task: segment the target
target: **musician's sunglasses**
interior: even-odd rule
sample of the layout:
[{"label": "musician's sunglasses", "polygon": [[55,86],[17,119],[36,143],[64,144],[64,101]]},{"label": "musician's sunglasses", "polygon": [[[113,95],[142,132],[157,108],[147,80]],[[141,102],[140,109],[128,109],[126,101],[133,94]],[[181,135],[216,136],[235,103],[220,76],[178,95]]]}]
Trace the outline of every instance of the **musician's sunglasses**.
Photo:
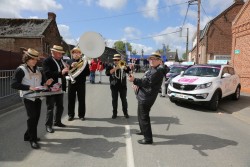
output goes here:
[{"label": "musician's sunglasses", "polygon": [[119,61],[119,59],[115,59],[112,61]]}]

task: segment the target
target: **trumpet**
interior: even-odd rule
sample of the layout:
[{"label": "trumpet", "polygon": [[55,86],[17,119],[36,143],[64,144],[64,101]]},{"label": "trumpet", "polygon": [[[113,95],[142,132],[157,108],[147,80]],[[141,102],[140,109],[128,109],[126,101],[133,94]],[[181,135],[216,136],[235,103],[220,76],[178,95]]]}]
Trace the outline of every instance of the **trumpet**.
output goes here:
[{"label": "trumpet", "polygon": [[123,70],[126,66],[126,62],[124,60],[120,60],[118,63],[119,68]]},{"label": "trumpet", "polygon": [[[126,62],[124,60],[120,60],[117,65],[121,70],[120,71],[120,78],[122,82],[123,75],[123,71],[126,66]],[[115,71],[115,75],[116,77],[116,73]]]}]

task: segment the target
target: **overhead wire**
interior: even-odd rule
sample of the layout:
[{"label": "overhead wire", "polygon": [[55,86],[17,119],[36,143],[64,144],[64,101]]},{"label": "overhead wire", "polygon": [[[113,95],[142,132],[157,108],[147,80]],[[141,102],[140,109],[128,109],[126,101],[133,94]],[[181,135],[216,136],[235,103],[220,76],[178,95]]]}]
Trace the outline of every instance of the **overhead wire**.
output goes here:
[{"label": "overhead wire", "polygon": [[140,13],[143,13],[151,11],[159,10],[164,9],[170,7],[181,5],[188,3],[188,1],[186,1],[186,2],[174,4],[161,7],[149,9],[150,10],[144,10],[138,11],[127,13],[122,14],[118,15],[108,16],[102,17],[92,18],[80,20],[71,21],[67,22],[63,22],[66,23],[81,22],[87,22],[101,20],[114,18],[119,17],[125,16],[132,15]]},{"label": "overhead wire", "polygon": [[125,41],[131,41],[140,40],[152,38],[162,36],[173,34],[180,32],[182,30],[179,30],[175,31],[167,33],[155,35],[146,37],[139,38],[129,39]]}]

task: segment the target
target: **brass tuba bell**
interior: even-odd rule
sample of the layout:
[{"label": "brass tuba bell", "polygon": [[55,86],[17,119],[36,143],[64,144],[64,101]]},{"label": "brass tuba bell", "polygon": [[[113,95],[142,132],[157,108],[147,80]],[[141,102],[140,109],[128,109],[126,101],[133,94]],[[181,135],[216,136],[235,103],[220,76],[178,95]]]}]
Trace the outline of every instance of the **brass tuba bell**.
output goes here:
[{"label": "brass tuba bell", "polygon": [[101,35],[99,33],[93,32],[86,32],[80,37],[79,44],[79,49],[84,55],[74,68],[69,71],[68,76],[66,79],[71,80],[72,83],[75,83],[75,78],[83,71],[87,64],[88,58],[95,58],[99,57],[104,53],[105,49],[105,42]]}]

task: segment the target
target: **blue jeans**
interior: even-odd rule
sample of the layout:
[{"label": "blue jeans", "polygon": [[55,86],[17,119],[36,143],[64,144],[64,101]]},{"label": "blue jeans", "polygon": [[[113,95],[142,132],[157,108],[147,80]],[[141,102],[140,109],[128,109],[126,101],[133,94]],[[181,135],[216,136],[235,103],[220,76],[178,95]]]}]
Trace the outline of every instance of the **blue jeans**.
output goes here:
[{"label": "blue jeans", "polygon": [[90,82],[91,83],[95,83],[95,71],[91,71],[90,74],[90,78],[89,76]]}]

